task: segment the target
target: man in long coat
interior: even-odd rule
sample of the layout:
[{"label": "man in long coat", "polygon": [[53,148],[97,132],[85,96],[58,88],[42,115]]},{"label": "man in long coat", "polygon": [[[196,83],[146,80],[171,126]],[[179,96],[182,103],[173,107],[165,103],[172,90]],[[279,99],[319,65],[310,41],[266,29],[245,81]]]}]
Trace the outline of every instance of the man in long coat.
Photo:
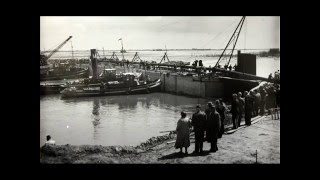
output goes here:
[{"label": "man in long coat", "polygon": [[245,93],[245,123],[247,126],[251,125],[251,120],[253,108],[254,98],[253,92],[251,90],[249,94],[246,92]]},{"label": "man in long coat", "polygon": [[211,102],[209,102],[208,105],[209,108],[206,111],[207,121],[206,140],[211,143],[210,153],[211,152],[215,152],[218,150],[217,143],[218,135],[220,128],[220,117],[219,113],[215,110],[215,108]]},{"label": "man in long coat", "polygon": [[238,127],[240,127],[242,118],[243,116],[245,103],[245,99],[241,97],[242,95],[242,94],[240,91],[238,94],[239,108],[238,120],[237,124],[238,122]]},{"label": "man in long coat", "polygon": [[202,153],[203,151],[204,131],[205,132],[206,115],[202,110],[201,112],[201,107],[202,106],[198,105],[196,107],[196,113],[193,114],[192,118],[191,123],[194,128],[193,127],[195,134],[195,149],[194,153]]},{"label": "man in long coat", "polygon": [[224,124],[225,116],[226,108],[223,102],[222,103],[222,99],[218,99],[220,100],[216,100],[216,110],[219,114],[220,116],[220,120],[221,124],[220,129],[218,134],[218,138],[222,138],[222,136],[224,132]]},{"label": "man in long coat", "polygon": [[260,115],[264,115],[266,102],[266,97],[267,93],[265,89],[262,87],[260,87],[260,90],[259,88],[261,97],[260,104]]},{"label": "man in long coat", "polygon": [[233,94],[232,97],[233,95],[233,99],[231,105],[231,111],[230,111],[232,115],[232,117],[233,129],[237,129],[237,123],[239,112],[239,102],[237,96],[237,94]]},{"label": "man in long coat", "polygon": [[255,113],[254,113],[256,116],[260,114],[258,114],[259,112],[259,107],[261,107],[260,102],[261,104],[261,96],[260,92],[256,89],[254,91],[255,93],[255,97],[254,110]]}]

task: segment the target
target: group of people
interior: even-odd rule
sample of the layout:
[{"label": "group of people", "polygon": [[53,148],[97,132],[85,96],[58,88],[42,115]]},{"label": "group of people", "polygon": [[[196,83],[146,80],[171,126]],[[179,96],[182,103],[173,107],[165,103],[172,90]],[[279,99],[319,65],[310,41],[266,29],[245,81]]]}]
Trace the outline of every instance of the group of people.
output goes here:
[{"label": "group of people", "polygon": [[[229,71],[233,71],[231,70],[237,71],[238,69],[238,67],[236,63],[233,67],[232,67],[231,63],[228,67],[227,63],[225,66],[224,64],[224,69],[228,70],[229,68]],[[218,64],[218,68],[221,68],[220,64],[219,66]]]},{"label": "group of people", "polygon": [[259,88],[249,91],[245,91],[243,97],[241,92],[232,95],[233,99],[231,105],[231,110],[233,126],[234,130],[240,126],[241,120],[244,114],[245,124],[247,125],[251,125],[251,117],[259,115],[264,115],[267,109],[268,114],[272,108],[280,108],[280,84],[267,84],[264,86],[260,86]]},{"label": "group of people", "polygon": [[[198,66],[203,67],[203,63],[202,60],[195,60],[192,64],[192,66],[197,67]],[[198,65],[198,63],[199,63],[199,64]]]},{"label": "group of people", "polygon": [[274,77],[273,77],[271,72],[269,75],[268,80],[273,82],[276,83],[280,83],[280,70],[278,70],[274,72]]},{"label": "group of people", "polygon": [[191,119],[187,117],[186,112],[181,112],[181,117],[178,121],[176,130],[177,134],[177,138],[175,144],[175,148],[180,149],[180,153],[183,153],[183,148],[185,148],[185,153],[188,154],[188,148],[190,145],[190,134],[192,128],[195,136],[195,149],[193,153],[203,153],[203,142],[208,141],[211,145],[210,152],[215,152],[218,150],[217,143],[217,139],[221,138],[225,130],[224,125],[226,113],[230,112],[232,116],[233,129],[237,129],[241,125],[241,121],[244,117],[246,127],[251,125],[251,118],[259,114],[264,116],[266,108],[269,113],[271,108],[280,108],[280,84],[267,84],[254,90],[246,91],[242,94],[241,92],[232,95],[231,109],[229,111],[221,99],[215,101],[215,107],[212,102],[207,103],[208,108],[203,112],[200,105],[196,105],[196,110]]},{"label": "group of people", "polygon": [[209,151],[214,152],[218,151],[217,143],[217,139],[222,137],[222,135],[224,132],[224,124],[225,114],[226,108],[221,99],[215,102],[216,106],[215,107],[211,101],[207,103],[208,108],[204,111],[201,110],[201,106],[198,104],[196,107],[196,112],[192,116],[191,121],[187,116],[185,112],[181,112],[181,117],[178,121],[176,130],[177,134],[177,140],[176,138],[175,148],[180,148],[180,153],[183,154],[183,148],[185,148],[185,154],[188,154],[188,148],[190,145],[190,128],[194,127],[193,128],[195,135],[195,149],[193,153],[203,153],[203,142],[206,141],[211,143],[211,147]]}]

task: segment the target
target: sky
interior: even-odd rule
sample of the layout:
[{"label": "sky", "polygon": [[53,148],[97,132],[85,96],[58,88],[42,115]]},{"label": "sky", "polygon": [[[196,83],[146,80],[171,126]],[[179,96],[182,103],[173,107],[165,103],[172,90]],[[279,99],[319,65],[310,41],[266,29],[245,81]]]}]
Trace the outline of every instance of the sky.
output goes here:
[{"label": "sky", "polygon": [[[82,50],[99,49],[112,50],[121,49],[120,37],[123,41],[124,49],[165,49],[189,49],[193,48],[204,49],[223,49],[226,45],[236,27],[240,21],[241,16],[87,16],[40,16],[40,46],[41,50],[48,50],[56,47],[70,36],[74,37],[59,50],[71,50],[71,43],[74,50]],[[280,48],[280,16],[247,16],[242,29],[236,47],[238,49],[259,49]]]}]

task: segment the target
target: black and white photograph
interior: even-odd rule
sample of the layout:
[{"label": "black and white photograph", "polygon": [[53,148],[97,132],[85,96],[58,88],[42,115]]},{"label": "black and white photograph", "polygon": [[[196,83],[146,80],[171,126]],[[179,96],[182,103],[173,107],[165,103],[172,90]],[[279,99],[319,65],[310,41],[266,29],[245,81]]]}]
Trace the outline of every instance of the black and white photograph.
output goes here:
[{"label": "black and white photograph", "polygon": [[280,16],[40,16],[40,164],[258,164],[280,164]]}]

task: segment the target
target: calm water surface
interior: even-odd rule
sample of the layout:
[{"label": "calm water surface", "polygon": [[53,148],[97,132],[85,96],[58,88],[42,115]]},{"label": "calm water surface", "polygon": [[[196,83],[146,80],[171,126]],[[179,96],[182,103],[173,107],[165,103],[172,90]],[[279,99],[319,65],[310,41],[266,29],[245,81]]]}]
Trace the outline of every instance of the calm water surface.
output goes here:
[{"label": "calm water surface", "polygon": [[152,93],[143,95],[114,96],[96,97],[88,97],[65,100],[60,99],[60,95],[54,95],[40,96],[40,147],[45,141],[46,135],[50,134],[57,144],[64,144],[81,145],[85,144],[96,145],[137,145],[154,136],[161,135],[160,131],[169,130],[175,130],[177,121],[180,117],[181,110],[185,110],[190,117],[194,109],[195,104],[199,103],[205,105],[209,99],[195,98],[186,97],[162,93]]}]

